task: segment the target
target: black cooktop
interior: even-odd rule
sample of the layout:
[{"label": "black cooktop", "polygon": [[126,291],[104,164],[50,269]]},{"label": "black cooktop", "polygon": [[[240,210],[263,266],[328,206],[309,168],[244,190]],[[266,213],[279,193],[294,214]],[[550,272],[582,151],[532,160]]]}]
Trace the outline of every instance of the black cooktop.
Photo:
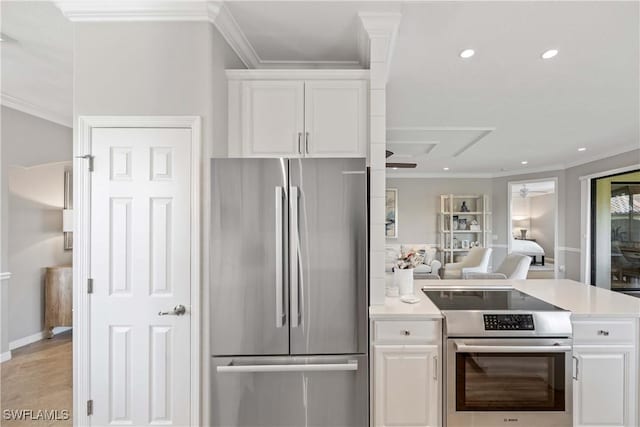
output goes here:
[{"label": "black cooktop", "polygon": [[518,310],[525,311],[564,311],[563,309],[517,290],[513,289],[507,290],[429,290],[423,289],[423,291],[440,310],[459,310],[504,311]]}]

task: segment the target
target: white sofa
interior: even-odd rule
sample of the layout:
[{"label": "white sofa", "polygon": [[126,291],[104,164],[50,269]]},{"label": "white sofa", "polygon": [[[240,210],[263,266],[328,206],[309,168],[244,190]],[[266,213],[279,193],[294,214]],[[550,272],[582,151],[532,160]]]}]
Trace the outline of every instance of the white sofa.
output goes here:
[{"label": "white sofa", "polygon": [[442,266],[440,261],[436,259],[437,252],[435,248],[425,244],[387,244],[386,249],[385,268],[386,272],[391,272],[396,263],[397,259],[402,255],[404,255],[411,251],[424,251],[425,262],[414,269],[414,277],[420,278],[420,275],[429,274],[439,274],[440,267]]}]

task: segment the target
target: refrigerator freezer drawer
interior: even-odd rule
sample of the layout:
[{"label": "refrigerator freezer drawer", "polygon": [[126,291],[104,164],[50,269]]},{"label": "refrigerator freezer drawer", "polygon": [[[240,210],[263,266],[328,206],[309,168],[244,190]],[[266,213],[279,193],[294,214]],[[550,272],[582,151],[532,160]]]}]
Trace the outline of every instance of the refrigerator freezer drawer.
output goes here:
[{"label": "refrigerator freezer drawer", "polygon": [[213,368],[212,395],[212,426],[219,427],[361,427],[368,426],[368,394],[367,355],[348,355],[344,356],[279,357],[212,357]]}]

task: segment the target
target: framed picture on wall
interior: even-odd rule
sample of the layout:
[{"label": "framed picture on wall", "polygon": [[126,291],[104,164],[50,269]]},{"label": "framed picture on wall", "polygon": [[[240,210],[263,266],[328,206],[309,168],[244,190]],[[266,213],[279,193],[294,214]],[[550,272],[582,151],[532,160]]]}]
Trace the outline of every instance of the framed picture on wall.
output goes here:
[{"label": "framed picture on wall", "polygon": [[398,204],[397,200],[398,196],[398,189],[386,189],[385,206],[385,236],[388,238],[397,238],[398,236],[397,212]]}]

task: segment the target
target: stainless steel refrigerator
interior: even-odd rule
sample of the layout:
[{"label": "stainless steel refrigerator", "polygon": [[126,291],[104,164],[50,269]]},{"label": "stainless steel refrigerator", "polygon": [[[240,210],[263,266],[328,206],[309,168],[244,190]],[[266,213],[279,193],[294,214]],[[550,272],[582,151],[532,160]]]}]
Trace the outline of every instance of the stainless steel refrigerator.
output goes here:
[{"label": "stainless steel refrigerator", "polygon": [[236,427],[361,427],[368,426],[368,379],[367,206],[367,173],[364,159],[213,159],[212,164],[211,331],[212,365],[211,413],[213,426]]}]

